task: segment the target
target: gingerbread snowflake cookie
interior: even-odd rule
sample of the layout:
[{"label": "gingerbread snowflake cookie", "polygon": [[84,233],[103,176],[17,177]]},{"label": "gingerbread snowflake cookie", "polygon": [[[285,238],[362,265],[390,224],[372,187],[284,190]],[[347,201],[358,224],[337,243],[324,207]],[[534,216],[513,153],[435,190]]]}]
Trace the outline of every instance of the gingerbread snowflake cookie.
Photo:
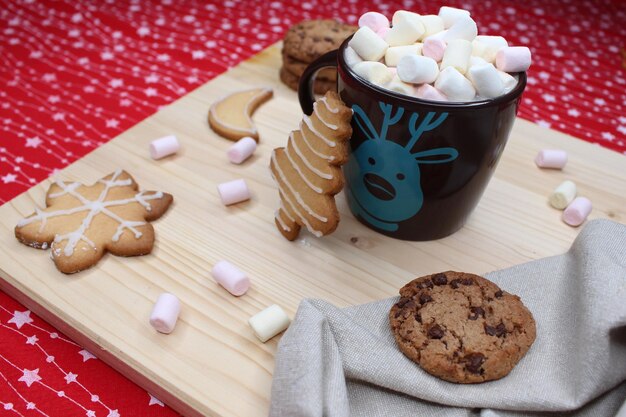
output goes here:
[{"label": "gingerbread snowflake cookie", "polygon": [[536,333],[535,321],[518,296],[503,291],[489,280],[470,273],[448,271],[415,279],[400,289],[400,299],[391,309],[389,316],[392,332],[401,351],[409,358],[417,363],[427,372],[447,381],[459,383],[478,383],[502,378],[508,374],[529,349],[535,339]]},{"label": "gingerbread snowflake cookie", "polygon": [[106,251],[118,256],[136,256],[150,253],[153,247],[155,236],[153,227],[149,222],[162,216],[173,201],[173,197],[169,194],[158,191],[139,191],[137,184],[129,174],[121,169],[88,186],[76,182],[68,183],[58,180],[53,183],[47,192],[45,209],[36,209],[35,213],[21,220],[15,228],[15,236],[21,242],[32,247],[42,249],[51,248],[51,257],[60,271],[68,274],[77,272],[95,265]]}]

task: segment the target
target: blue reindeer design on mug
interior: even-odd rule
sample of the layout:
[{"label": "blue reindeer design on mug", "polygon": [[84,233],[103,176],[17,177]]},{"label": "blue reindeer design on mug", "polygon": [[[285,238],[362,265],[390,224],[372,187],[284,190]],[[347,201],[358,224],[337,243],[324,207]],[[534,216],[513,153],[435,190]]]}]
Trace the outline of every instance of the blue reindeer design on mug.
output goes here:
[{"label": "blue reindeer design on mug", "polygon": [[384,117],[380,130],[375,129],[369,117],[359,105],[353,105],[353,120],[368,140],[359,145],[357,149],[353,149],[344,170],[349,184],[347,191],[351,195],[348,199],[353,213],[360,216],[364,221],[379,229],[392,232],[399,229],[398,223],[410,219],[421,210],[423,203],[423,195],[421,181],[420,164],[439,164],[451,162],[458,157],[458,151],[450,147],[437,148],[413,153],[412,149],[424,132],[434,130],[446,120],[448,113],[428,112],[420,122],[418,113],[411,114],[408,125],[411,136],[406,145],[402,145],[387,138],[389,127],[398,123],[404,114],[404,108],[398,108],[394,115],[392,105],[378,102]]}]

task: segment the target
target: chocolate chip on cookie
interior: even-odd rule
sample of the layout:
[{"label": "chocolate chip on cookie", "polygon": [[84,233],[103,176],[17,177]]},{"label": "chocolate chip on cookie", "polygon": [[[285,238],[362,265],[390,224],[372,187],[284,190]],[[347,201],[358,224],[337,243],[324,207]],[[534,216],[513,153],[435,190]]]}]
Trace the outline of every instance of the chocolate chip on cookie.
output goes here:
[{"label": "chocolate chip on cookie", "polygon": [[334,20],[310,20],[301,22],[291,27],[286,34],[284,41],[284,50],[286,54],[298,60],[309,63],[325,53],[338,48],[344,40],[355,32],[358,28],[354,26],[345,24]]},{"label": "chocolate chip on cookie", "polygon": [[524,355],[535,340],[536,332],[535,322],[531,314],[518,297],[503,291],[490,281],[474,274],[449,271],[415,279],[400,289],[401,298],[391,309],[389,316],[391,328],[400,350],[429,373],[450,382],[465,383],[477,383],[498,379],[507,375]]}]

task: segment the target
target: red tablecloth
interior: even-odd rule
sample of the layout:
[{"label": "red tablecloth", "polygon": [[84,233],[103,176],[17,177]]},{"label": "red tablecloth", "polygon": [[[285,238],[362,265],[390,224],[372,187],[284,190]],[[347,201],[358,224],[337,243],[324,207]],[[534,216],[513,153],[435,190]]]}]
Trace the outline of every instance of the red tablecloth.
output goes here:
[{"label": "red tablecloth", "polygon": [[[373,0],[339,2],[264,0],[213,2],[168,0],[72,1],[0,0],[0,130],[0,203],[6,201],[99,146],[172,101],[281,38],[288,26],[305,18],[336,17],[354,24],[361,13],[376,8],[390,16],[395,9],[411,9],[425,14],[436,13],[442,1],[395,0],[376,6]],[[626,154],[626,7],[621,0],[529,0],[522,2],[479,0],[445,2],[445,4],[470,9],[482,34],[500,34],[516,45],[529,45],[534,55],[519,116]],[[175,413],[38,318],[4,294],[0,292],[0,415],[33,416],[167,416]]]}]

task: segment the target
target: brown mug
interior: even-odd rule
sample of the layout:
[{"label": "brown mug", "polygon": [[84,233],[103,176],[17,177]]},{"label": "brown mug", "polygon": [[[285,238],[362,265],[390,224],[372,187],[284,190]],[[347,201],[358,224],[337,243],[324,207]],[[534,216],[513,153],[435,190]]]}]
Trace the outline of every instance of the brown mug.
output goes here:
[{"label": "brown mug", "polygon": [[444,102],[425,100],[400,94],[370,83],[353,72],[345,62],[344,53],[350,37],[338,49],[322,56],[308,66],[300,80],[298,94],[302,110],[308,115],[312,114],[314,98],[312,87],[316,72],[325,67],[337,67],[338,93],[345,104],[353,109],[352,129],[349,160],[343,168],[346,181],[345,194],[351,211],[359,221],[376,231],[395,238],[416,241],[432,240],[450,235],[462,227],[478,203],[496,167],[509,136],[526,82],[526,72],[518,73],[518,84],[509,92],[496,98],[470,102]]}]

